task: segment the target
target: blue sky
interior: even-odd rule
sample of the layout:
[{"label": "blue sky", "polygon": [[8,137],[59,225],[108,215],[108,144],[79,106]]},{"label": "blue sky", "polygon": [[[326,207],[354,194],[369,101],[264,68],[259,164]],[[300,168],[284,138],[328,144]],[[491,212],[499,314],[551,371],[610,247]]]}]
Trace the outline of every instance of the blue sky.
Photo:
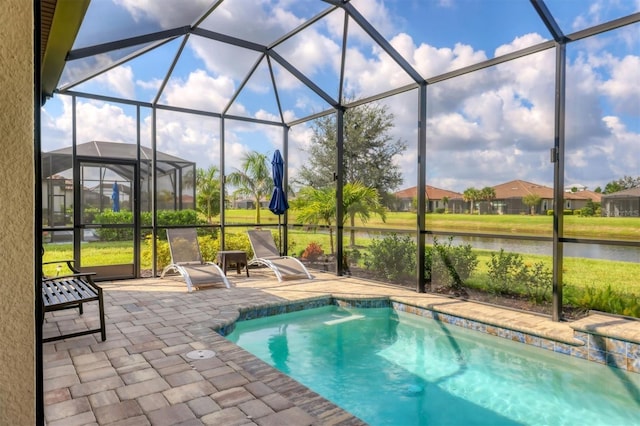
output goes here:
[{"label": "blue sky", "polygon": [[[428,87],[427,180],[430,185],[460,192],[469,186],[481,187],[521,179],[552,186],[553,169],[547,158],[553,142],[554,50],[550,50]],[[625,175],[640,176],[640,23],[567,45],[567,108],[566,141],[568,149],[565,184],[585,184],[590,190]],[[551,38],[528,0],[475,0],[352,0],[352,4],[380,33],[414,69],[427,78],[543,42]],[[266,59],[261,61],[241,92],[236,95],[246,75],[260,58],[260,54],[193,35],[188,40],[159,98],[159,104],[210,111],[275,121],[281,120]],[[154,100],[181,43],[182,37],[157,47],[148,45],[70,62],[62,77],[61,85],[91,76],[91,71],[103,68],[108,71],[76,86],[74,90],[148,102]],[[193,23],[211,1],[133,0],[93,0],[74,47],[84,47]],[[226,0],[203,21],[200,27],[267,45],[330,6],[318,0]],[[338,9],[274,49],[333,99],[337,98],[344,13]],[[346,54],[345,93],[357,99],[407,85],[413,80],[350,19]],[[158,149],[196,162],[200,168],[219,163],[219,119],[159,111],[158,116]],[[136,134],[135,108],[121,104],[78,99],[78,142],[101,140],[134,143]],[[547,0],[547,4],[565,34],[640,11],[640,0]],[[405,140],[411,149],[394,160],[404,172],[401,189],[416,185],[417,92],[413,91],[379,101],[394,114],[393,138]],[[283,146],[281,128],[226,121],[225,143],[227,171],[239,166],[243,154],[253,149],[268,154]],[[328,104],[272,59],[279,99],[286,121],[329,109]],[[43,107],[43,151],[50,151],[71,144],[71,100],[65,96],[55,96]],[[291,129],[289,154],[290,178],[305,161],[310,137],[310,126],[300,125]],[[142,144],[150,145],[150,109],[142,108]],[[121,58],[147,48],[155,47],[136,59],[118,63]]]}]

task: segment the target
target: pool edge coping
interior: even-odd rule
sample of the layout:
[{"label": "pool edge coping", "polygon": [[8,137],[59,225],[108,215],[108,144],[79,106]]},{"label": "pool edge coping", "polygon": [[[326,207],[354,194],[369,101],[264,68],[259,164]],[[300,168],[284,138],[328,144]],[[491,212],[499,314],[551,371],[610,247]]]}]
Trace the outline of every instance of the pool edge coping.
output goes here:
[{"label": "pool edge coping", "polygon": [[[367,308],[378,307],[386,307],[487,334],[574,357],[620,369],[633,373],[640,374],[640,343],[616,336],[609,336],[583,327],[568,325],[573,331],[573,336],[565,338],[553,333],[537,333],[526,327],[509,324],[480,315],[462,315],[454,309],[441,308],[429,303],[409,302],[406,297],[396,296],[351,296],[327,294],[292,300],[286,300],[237,308],[237,314],[211,329],[223,337],[232,332],[236,322],[327,306],[343,306]],[[627,356],[630,351],[635,356]]]}]

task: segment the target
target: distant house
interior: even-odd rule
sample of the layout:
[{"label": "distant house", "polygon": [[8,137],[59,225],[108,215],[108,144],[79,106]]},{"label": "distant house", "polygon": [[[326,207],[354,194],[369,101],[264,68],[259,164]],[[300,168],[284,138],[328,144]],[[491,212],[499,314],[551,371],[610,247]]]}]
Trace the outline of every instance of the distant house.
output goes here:
[{"label": "distant house", "polygon": [[[532,208],[526,205],[523,200],[527,196],[532,194],[537,195],[540,199],[540,203],[533,207],[533,214],[544,214],[549,210],[554,209],[554,195],[553,188],[538,184],[521,180],[514,180],[492,187],[495,191],[495,197],[489,205],[485,207],[487,213],[508,214],[531,214]],[[584,189],[577,192],[563,192],[563,209],[574,210],[579,210],[586,206],[589,201],[596,202],[600,202],[601,194]],[[481,203],[481,213],[484,210]]]},{"label": "distant house", "polygon": [[615,217],[640,217],[640,187],[637,187],[628,189],[609,194],[603,194],[601,198],[601,206],[602,216]]},{"label": "distant house", "polygon": [[[462,194],[455,192],[438,188],[426,184],[426,212],[433,212],[440,208],[444,208],[448,211],[461,214],[464,210],[464,204],[462,198]],[[398,211],[410,211],[415,210],[414,200],[417,198],[417,187],[414,186],[394,193],[398,201]],[[447,202],[443,202],[446,196]]]},{"label": "distant house", "polygon": [[[255,200],[251,198],[244,198],[240,199],[233,199],[231,203],[231,208],[236,209],[255,209]],[[268,200],[262,199],[260,203],[261,208],[268,208],[269,204]]]},{"label": "distant house", "polygon": [[[553,188],[539,184],[520,180],[514,180],[491,187],[495,190],[495,196],[491,201],[477,200],[473,210],[482,214],[544,214],[554,208],[554,193]],[[464,213],[472,210],[469,201],[464,201],[463,194],[437,188],[427,185],[426,189],[427,201],[427,212],[434,212],[439,208],[443,208],[452,213]],[[576,192],[563,192],[563,210],[579,210],[586,206],[589,201],[597,203],[601,201],[602,194],[583,189]],[[395,193],[400,211],[410,211],[415,209],[414,202],[417,196],[416,186]],[[531,207],[524,203],[524,198],[530,195],[537,195],[541,201],[535,206]],[[635,210],[630,207],[624,209],[638,213],[638,196],[635,195]],[[445,196],[448,200],[446,204],[442,201]]]},{"label": "distant house", "polygon": [[591,191],[586,189],[575,192],[568,192],[563,194],[564,198],[564,209],[579,210],[586,206],[589,201],[596,203],[601,203],[602,194]]},{"label": "distant house", "polygon": [[575,192],[584,191],[588,188],[584,185],[580,184],[573,184],[571,185],[566,185],[564,188],[564,192]]},{"label": "distant house", "polygon": [[546,211],[553,208],[553,199],[554,197],[553,188],[538,184],[521,180],[515,180],[494,186],[495,197],[487,208],[492,212],[498,214],[531,214],[532,208],[524,203],[523,199],[530,195],[537,195],[540,199],[540,203],[533,208],[533,213],[537,214],[546,213]]}]

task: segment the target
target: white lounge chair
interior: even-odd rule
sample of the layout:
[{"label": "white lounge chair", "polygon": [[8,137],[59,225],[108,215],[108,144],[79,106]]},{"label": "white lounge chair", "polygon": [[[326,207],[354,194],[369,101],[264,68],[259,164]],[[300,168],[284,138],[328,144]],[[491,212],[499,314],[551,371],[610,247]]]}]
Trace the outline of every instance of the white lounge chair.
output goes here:
[{"label": "white lounge chair", "polygon": [[171,263],[163,269],[161,276],[163,279],[168,272],[176,272],[184,278],[187,286],[188,292],[192,291],[194,286],[199,287],[206,285],[212,285],[218,283],[223,283],[228,288],[232,287],[220,267],[212,262],[204,262],[202,258],[197,238],[196,228],[181,228],[179,229],[167,229],[167,238],[169,245],[171,257]]},{"label": "white lounge chair", "polygon": [[273,270],[280,283],[285,279],[292,279],[304,277],[312,280],[312,277],[304,265],[298,259],[288,256],[281,256],[276,245],[271,231],[265,230],[249,230],[248,235],[255,256],[247,263],[250,265],[257,264],[266,266]]}]

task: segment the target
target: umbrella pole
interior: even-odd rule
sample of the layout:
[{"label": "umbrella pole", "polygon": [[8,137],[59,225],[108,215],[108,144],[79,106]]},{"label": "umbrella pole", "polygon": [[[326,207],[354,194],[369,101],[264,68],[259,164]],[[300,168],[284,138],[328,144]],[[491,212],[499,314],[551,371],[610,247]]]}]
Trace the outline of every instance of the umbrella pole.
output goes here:
[{"label": "umbrella pole", "polygon": [[282,240],[281,221],[281,216],[279,213],[278,218],[278,222],[279,240],[279,244],[280,256],[282,256],[284,255],[284,251],[282,247]]}]

